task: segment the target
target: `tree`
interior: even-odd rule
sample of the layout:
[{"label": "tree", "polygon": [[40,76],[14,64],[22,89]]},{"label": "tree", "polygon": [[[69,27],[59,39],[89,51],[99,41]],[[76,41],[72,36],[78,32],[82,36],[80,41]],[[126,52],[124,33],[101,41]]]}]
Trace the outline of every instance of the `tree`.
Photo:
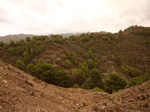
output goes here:
[{"label": "tree", "polygon": [[34,74],[36,77],[41,78],[41,75],[45,72],[50,70],[54,70],[53,69],[50,64],[44,62],[43,59],[40,59],[38,63],[36,64],[34,68],[35,68]]},{"label": "tree", "polygon": [[24,46],[25,45],[25,41],[22,39],[16,42],[16,44],[20,46]]},{"label": "tree", "polygon": [[28,42],[32,40],[31,39],[30,37],[26,37],[26,41]]},{"label": "tree", "polygon": [[3,48],[6,52],[8,48],[8,46],[9,45],[5,44],[4,43]]},{"label": "tree", "polygon": [[40,74],[40,79],[42,79],[44,81],[48,83],[54,84],[55,80],[55,78],[54,74],[52,70],[48,70],[48,71],[43,72],[41,76]]},{"label": "tree", "polygon": [[102,77],[99,71],[97,70],[91,70],[90,73],[90,78],[89,83],[90,81],[90,87],[92,88],[96,87],[100,87],[102,83]]},{"label": "tree", "polygon": [[56,72],[55,77],[55,84],[59,86],[66,87],[70,86],[69,85],[69,81],[70,77],[68,75],[64,70],[60,69]]},{"label": "tree", "polygon": [[85,75],[88,77],[89,74],[87,73],[89,72],[88,65],[86,63],[82,63],[81,65],[80,63],[80,68],[83,72],[84,70]]},{"label": "tree", "polygon": [[8,50],[9,54],[14,55],[16,51],[15,47],[9,47]]},{"label": "tree", "polygon": [[105,91],[109,93],[116,92],[120,89],[124,89],[126,85],[127,85],[126,80],[115,74],[109,74],[109,79],[106,80],[106,82]]},{"label": "tree", "polygon": [[16,67],[22,70],[24,69],[24,62],[20,59],[19,58],[16,62]]},{"label": "tree", "polygon": [[18,45],[15,49],[15,54],[18,55],[22,56],[22,55],[24,51],[23,47],[19,46]]},{"label": "tree", "polygon": [[86,77],[84,72],[80,69],[75,68],[72,73],[72,80],[74,83],[75,84],[81,85],[84,81],[85,82]]},{"label": "tree", "polygon": [[0,42],[0,46],[3,46],[4,44],[1,40]]},{"label": "tree", "polygon": [[30,55],[33,55],[34,53],[34,51],[32,47],[30,50]]},{"label": "tree", "polygon": [[26,68],[27,72],[31,74],[35,73],[34,72],[34,64],[28,64]]},{"label": "tree", "polygon": [[30,58],[30,57],[27,51],[26,50],[23,54],[23,59],[26,64],[29,60]]},{"label": "tree", "polygon": [[15,46],[15,42],[12,40],[10,40],[10,45],[9,43],[10,47],[14,47]]},{"label": "tree", "polygon": [[77,55],[74,51],[72,54],[73,55],[72,58],[74,63],[77,64]]}]

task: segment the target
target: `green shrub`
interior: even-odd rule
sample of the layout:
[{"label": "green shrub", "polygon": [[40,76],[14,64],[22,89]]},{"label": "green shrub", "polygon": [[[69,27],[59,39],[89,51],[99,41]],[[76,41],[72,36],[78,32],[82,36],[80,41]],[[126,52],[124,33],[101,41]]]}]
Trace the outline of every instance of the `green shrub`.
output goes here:
[{"label": "green shrub", "polygon": [[92,89],[92,92],[100,91],[101,92],[106,92],[104,90],[99,88],[100,87],[96,87]]},{"label": "green shrub", "polygon": [[34,72],[34,64],[28,64],[26,68],[27,72],[33,74]]},{"label": "green shrub", "polygon": [[75,64],[77,64],[77,55],[74,51],[72,54],[72,59]]},{"label": "green shrub", "polygon": [[16,67],[22,70],[23,70],[25,65],[23,61],[20,59],[19,58],[16,62]]},{"label": "green shrub", "polygon": [[90,73],[90,80],[89,78],[90,86],[91,88],[98,87],[100,87],[102,83],[102,77],[99,71],[97,70],[91,70]]},{"label": "green shrub", "polygon": [[129,86],[133,86],[139,83],[142,83],[143,82],[143,78],[141,77],[133,77],[129,84]]},{"label": "green shrub", "polygon": [[115,40],[119,40],[119,37],[118,36],[114,36],[113,39]]},{"label": "green shrub", "polygon": [[72,35],[73,36],[69,36],[69,40],[74,41],[78,40],[77,39],[77,37]]},{"label": "green shrub", "polygon": [[109,40],[110,39],[109,36],[102,36],[102,39],[105,40]]},{"label": "green shrub", "polygon": [[72,64],[70,60],[66,59],[68,60],[65,60],[65,66],[66,68],[70,68]]},{"label": "green shrub", "polygon": [[15,47],[9,47],[8,50],[9,54],[14,55],[15,55],[16,51]]},{"label": "green shrub", "polygon": [[87,82],[84,82],[81,86],[81,88],[85,89],[89,89],[90,88]]},{"label": "green shrub", "polygon": [[23,54],[23,59],[26,64],[29,60],[30,58],[30,57],[27,51],[26,50]]},{"label": "green shrub", "polygon": [[90,40],[88,36],[84,35],[81,39],[83,39],[80,41],[84,42],[88,42]]},{"label": "green shrub", "polygon": [[74,84],[73,87],[74,88],[80,88],[78,84]]},{"label": "green shrub", "polygon": [[145,74],[141,76],[144,82],[150,80],[150,74],[146,73]]},{"label": "green shrub", "polygon": [[142,72],[140,70],[136,69],[133,67],[129,66],[125,64],[122,64],[121,67],[122,72],[125,74],[129,75],[131,77],[135,77],[143,75],[142,74]]},{"label": "green shrub", "polygon": [[88,66],[89,69],[92,69],[95,65],[94,61],[92,60],[94,59],[90,59],[86,60],[86,62]]}]

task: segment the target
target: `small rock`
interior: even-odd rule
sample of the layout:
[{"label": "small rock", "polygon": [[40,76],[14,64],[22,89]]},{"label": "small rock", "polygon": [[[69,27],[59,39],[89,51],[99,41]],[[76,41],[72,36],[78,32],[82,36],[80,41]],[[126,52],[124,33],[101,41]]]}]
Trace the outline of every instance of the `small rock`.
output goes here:
[{"label": "small rock", "polygon": [[34,92],[31,91],[29,92],[31,96],[35,96]]},{"label": "small rock", "polygon": [[5,83],[7,83],[7,81],[5,80],[2,81]]},{"label": "small rock", "polygon": [[148,108],[150,106],[148,104],[144,104],[143,106],[144,108]]}]

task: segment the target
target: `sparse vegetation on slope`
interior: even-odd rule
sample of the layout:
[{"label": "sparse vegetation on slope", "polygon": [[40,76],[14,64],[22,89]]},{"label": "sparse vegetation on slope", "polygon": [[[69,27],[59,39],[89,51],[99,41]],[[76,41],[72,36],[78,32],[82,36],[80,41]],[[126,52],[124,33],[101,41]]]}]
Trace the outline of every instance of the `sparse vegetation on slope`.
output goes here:
[{"label": "sparse vegetation on slope", "polygon": [[[150,51],[149,36],[150,38],[149,32],[150,28],[147,28],[135,26],[134,27],[130,27],[125,30],[115,34],[109,33],[104,34],[100,33],[85,33],[78,36],[71,36],[67,38],[63,38],[61,35],[41,36],[27,37],[26,40],[12,41],[6,44],[7,43],[0,42],[0,55],[2,60],[17,67],[22,70],[29,73],[34,76],[48,83],[60,86],[67,87],[79,87],[87,89],[92,89],[97,87],[106,91],[110,93],[116,92],[127,87],[135,85],[149,80],[150,76],[150,68],[149,70],[150,62],[150,53],[147,51]],[[110,81],[111,78],[118,79],[113,82]],[[41,62],[40,60],[44,60]]]}]

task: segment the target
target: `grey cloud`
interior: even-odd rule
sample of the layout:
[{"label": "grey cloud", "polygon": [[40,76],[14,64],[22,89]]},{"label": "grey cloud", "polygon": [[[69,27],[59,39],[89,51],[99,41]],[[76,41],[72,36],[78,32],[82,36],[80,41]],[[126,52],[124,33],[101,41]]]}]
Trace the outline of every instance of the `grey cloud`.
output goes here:
[{"label": "grey cloud", "polygon": [[[73,1],[67,0],[3,0],[5,1],[0,1],[0,25],[1,23],[0,32],[1,30],[0,35],[2,35],[12,33],[28,33],[39,34],[39,33],[43,34],[56,33],[79,32],[96,31],[100,31],[102,30],[115,32],[125,28],[131,25],[150,25],[150,12],[149,14],[150,6],[150,0],[141,0],[143,1],[135,0],[99,0],[92,1],[88,0],[71,0]],[[8,29],[3,32],[3,31],[3,27]]]},{"label": "grey cloud", "polygon": [[0,18],[0,22],[1,24],[10,23],[11,21],[5,18],[1,17]]}]

